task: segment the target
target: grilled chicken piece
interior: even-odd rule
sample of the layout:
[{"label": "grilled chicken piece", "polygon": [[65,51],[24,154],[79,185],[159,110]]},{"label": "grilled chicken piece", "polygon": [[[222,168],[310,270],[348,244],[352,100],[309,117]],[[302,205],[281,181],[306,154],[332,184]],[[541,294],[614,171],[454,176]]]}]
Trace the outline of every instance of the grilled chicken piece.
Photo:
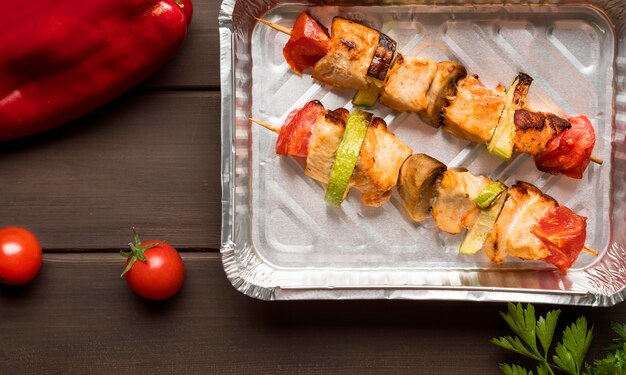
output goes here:
[{"label": "grilled chicken piece", "polygon": [[362,193],[362,200],[365,205],[378,207],[387,201],[392,193],[392,189],[397,183],[400,169],[406,159],[412,154],[412,150],[387,129],[385,122],[379,118],[374,118],[369,127],[361,148],[358,160],[350,184]]},{"label": "grilled chicken piece", "polygon": [[331,40],[332,44],[329,52],[314,65],[312,71],[313,78],[336,87],[351,88],[359,90],[367,88],[367,72],[377,47],[380,33],[376,30],[352,21],[335,16],[331,28],[332,35]]},{"label": "grilled chicken piece", "polygon": [[522,109],[515,112],[514,117],[515,126],[514,147],[515,151],[532,155],[536,155],[545,150],[548,141],[565,130],[571,127],[570,122],[551,113],[538,112],[534,112]]},{"label": "grilled chicken piece", "polygon": [[420,113],[420,117],[426,122],[432,126],[439,127],[442,122],[442,118],[441,113],[443,108],[446,103],[447,97],[455,95],[456,89],[456,84],[458,80],[466,76],[466,70],[464,66],[457,62],[447,61],[437,63],[437,70],[426,96],[428,103],[426,110]]},{"label": "grilled chicken piece", "polygon": [[480,84],[477,77],[472,75],[460,80],[457,87],[457,91],[455,97],[449,97],[450,104],[443,109],[444,125],[444,129],[454,134],[459,137],[478,143],[487,143],[491,138],[499,119],[505,104],[506,98],[504,87],[499,86],[494,90],[489,89]]},{"label": "grilled chicken piece", "polygon": [[343,108],[340,108],[333,111],[325,111],[319,115],[312,127],[311,136],[309,141],[308,152],[306,160],[305,175],[325,184],[327,183],[331,172],[335,153],[339,146],[345,129],[345,125],[349,117],[349,111]]},{"label": "grilled chicken piece", "polygon": [[[394,187],[397,182],[400,168],[406,159],[412,154],[412,150],[388,130],[383,120],[379,118],[374,118],[369,127],[362,145],[355,169],[351,178],[350,185],[361,192],[363,203],[368,206],[380,206],[388,200]],[[305,175],[325,184],[327,183],[331,172],[336,151],[341,141],[349,115],[346,109],[341,108],[333,111],[327,111],[318,117],[312,128],[305,170]]]},{"label": "grilled chicken piece", "polygon": [[494,181],[489,178],[482,176],[475,176],[466,171],[452,170],[449,169],[444,172],[440,184],[432,209],[432,214],[435,224],[443,231],[453,234],[459,233],[462,229],[471,227],[477,219],[480,212],[480,209],[473,201],[484,188]]},{"label": "grilled chicken piece", "polygon": [[426,95],[437,71],[437,63],[429,60],[412,57],[405,57],[398,53],[395,63],[390,71],[386,82],[383,87],[380,99],[381,103],[395,110],[403,112],[419,112],[425,110],[428,105]]},{"label": "grilled chicken piece", "polygon": [[495,263],[502,264],[507,255],[529,260],[538,260],[546,258],[549,254],[548,248],[535,236],[531,232],[532,227],[545,215],[558,207],[558,203],[552,198],[544,194],[536,187],[527,183],[519,182],[508,190],[508,197],[493,229],[488,236],[484,246],[485,253]]}]

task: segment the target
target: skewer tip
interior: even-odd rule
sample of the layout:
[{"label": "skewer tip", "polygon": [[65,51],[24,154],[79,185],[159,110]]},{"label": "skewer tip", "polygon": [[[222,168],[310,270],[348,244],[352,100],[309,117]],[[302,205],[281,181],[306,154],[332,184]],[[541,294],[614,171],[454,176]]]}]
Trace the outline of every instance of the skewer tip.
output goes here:
[{"label": "skewer tip", "polygon": [[599,252],[597,250],[586,247],[583,247],[582,251],[590,254],[594,256],[598,256]]},{"label": "skewer tip", "polygon": [[255,17],[256,20],[278,31],[288,35],[291,35],[291,29],[284,27],[266,20],[259,18]]},{"label": "skewer tip", "polygon": [[599,165],[602,165],[603,164],[603,160],[599,158],[592,155],[590,158],[591,161]]},{"label": "skewer tip", "polygon": [[276,133],[280,133],[280,128],[273,125],[269,123],[258,120],[253,118],[249,118],[249,122],[250,121],[257,124],[262,126],[267,129]]}]

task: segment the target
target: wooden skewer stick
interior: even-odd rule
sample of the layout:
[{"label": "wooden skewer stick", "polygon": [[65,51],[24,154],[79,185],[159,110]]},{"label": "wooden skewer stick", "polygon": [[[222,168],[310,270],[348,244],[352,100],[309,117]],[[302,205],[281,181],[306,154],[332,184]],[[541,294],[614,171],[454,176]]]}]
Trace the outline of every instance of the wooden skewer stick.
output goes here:
[{"label": "wooden skewer stick", "polygon": [[[254,17],[256,20],[278,31],[288,35],[291,35],[291,29],[281,26],[269,21],[259,18]],[[599,165],[603,165],[603,160],[596,157],[592,155],[590,158],[591,161]],[[263,126],[266,126],[259,122],[252,120],[253,121]]]},{"label": "wooden skewer stick", "polygon": [[249,120],[264,127],[265,128],[278,134],[279,132],[280,134],[280,128],[277,127],[269,123],[258,120],[253,118],[249,118]]},{"label": "wooden skewer stick", "polygon": [[583,251],[587,253],[592,254],[594,256],[598,256],[599,252],[597,250],[586,247],[583,247],[582,251]]},{"label": "wooden skewer stick", "polygon": [[262,23],[267,25],[272,28],[278,31],[288,35],[291,35],[291,29],[281,26],[266,20],[259,18],[257,18],[255,17],[256,20]]},{"label": "wooden skewer stick", "polygon": [[[267,129],[276,133],[280,133],[280,128],[277,127],[269,123],[252,118],[249,118],[250,121],[262,126]],[[598,256],[599,252],[597,250],[586,247],[583,247],[582,251],[590,254],[594,256]]]}]

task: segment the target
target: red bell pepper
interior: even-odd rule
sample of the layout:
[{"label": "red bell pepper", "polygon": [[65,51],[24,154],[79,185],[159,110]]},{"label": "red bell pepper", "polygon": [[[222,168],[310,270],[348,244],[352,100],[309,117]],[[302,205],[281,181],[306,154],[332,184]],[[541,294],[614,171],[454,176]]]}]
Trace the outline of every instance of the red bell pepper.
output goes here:
[{"label": "red bell pepper", "polygon": [[288,116],[280,130],[276,145],[276,154],[286,156],[297,156],[306,158],[308,154],[308,148],[310,139],[312,132],[312,127],[318,117],[324,110],[324,107],[317,99],[309,102],[301,108],[293,110]]},{"label": "red bell pepper", "polygon": [[577,215],[565,206],[559,206],[558,208],[542,217],[538,223],[530,230],[536,237],[540,239],[549,250],[549,256],[543,260],[552,264],[559,269],[561,273],[565,273],[573,264],[577,259],[585,244],[586,238],[586,217]]},{"label": "red bell pepper", "polygon": [[302,12],[297,19],[290,34],[290,38],[283,49],[283,54],[288,65],[300,75],[304,69],[311,67],[318,61],[327,54],[331,46],[331,40],[327,30],[306,12]]},{"label": "red bell pepper", "polygon": [[39,0],[35,1],[3,0],[3,5],[7,11],[0,12],[0,141],[5,141],[47,130],[79,117],[99,107],[142,81],[155,72],[171,58],[183,42],[192,12],[191,0]]}]

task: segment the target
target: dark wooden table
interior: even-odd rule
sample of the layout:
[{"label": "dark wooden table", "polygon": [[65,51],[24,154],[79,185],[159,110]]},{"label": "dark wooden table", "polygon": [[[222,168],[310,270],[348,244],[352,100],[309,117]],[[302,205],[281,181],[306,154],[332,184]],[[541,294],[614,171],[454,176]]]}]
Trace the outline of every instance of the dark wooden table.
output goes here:
[{"label": "dark wooden table", "polygon": [[[84,118],[50,132],[0,147],[0,226],[17,225],[31,229],[40,239],[45,251],[42,271],[34,282],[22,288],[0,287],[0,374],[120,374],[143,373],[178,374],[371,373],[498,374],[498,362],[515,360],[515,356],[489,344],[489,338],[509,333],[499,315],[505,304],[497,303],[405,301],[330,301],[262,302],[239,294],[225,278],[220,258],[220,107],[218,15],[219,1],[195,0],[195,14],[187,41],[175,60],[139,87]],[[145,238],[164,238],[181,251],[187,270],[185,286],[175,298],[164,303],[149,303],[134,296],[119,277],[124,261],[117,253],[130,241],[130,226],[136,226]],[[598,356],[612,337],[609,321],[626,322],[626,303],[610,308],[561,307],[563,323],[585,314],[597,330],[590,357]],[[557,306],[537,306],[539,313]]]}]

